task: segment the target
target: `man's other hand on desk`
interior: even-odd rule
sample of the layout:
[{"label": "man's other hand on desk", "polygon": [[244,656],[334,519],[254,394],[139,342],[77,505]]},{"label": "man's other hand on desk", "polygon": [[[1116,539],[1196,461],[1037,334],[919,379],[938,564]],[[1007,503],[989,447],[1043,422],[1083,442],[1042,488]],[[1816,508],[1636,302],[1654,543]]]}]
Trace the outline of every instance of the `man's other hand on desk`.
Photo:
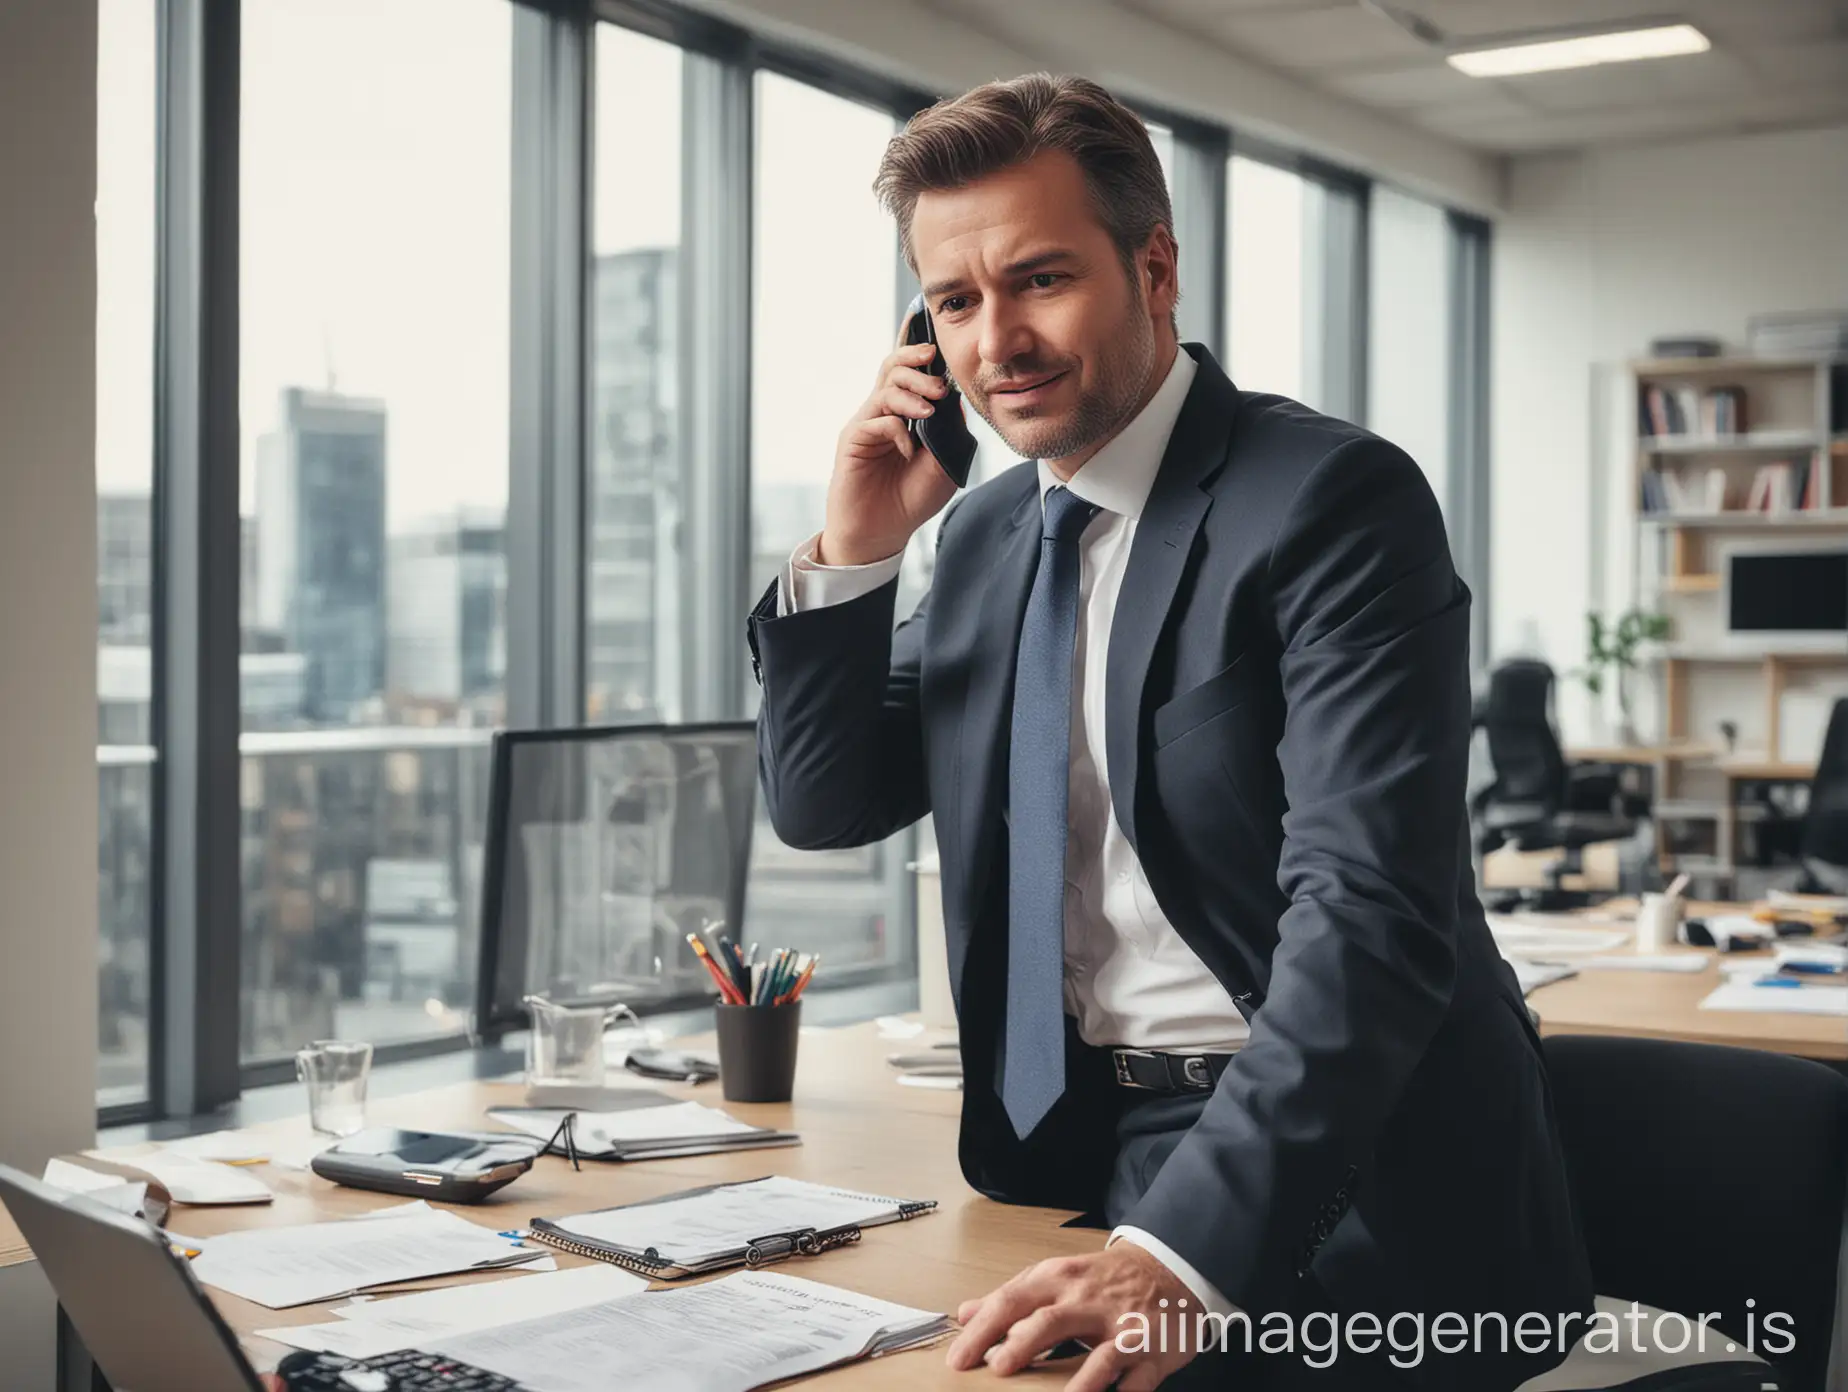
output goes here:
[{"label": "man's other hand on desk", "polygon": [[[982,1298],[963,1303],[956,1315],[964,1330],[947,1352],[951,1368],[971,1370],[985,1362],[1003,1377],[1022,1370],[1043,1352],[1069,1339],[1081,1339],[1093,1349],[1066,1386],[1066,1392],[1103,1392],[1114,1383],[1125,1392],[1148,1392],[1190,1361],[1194,1352],[1159,1352],[1160,1339],[1140,1339],[1139,1330],[1158,1331],[1166,1314],[1195,1309],[1188,1288],[1146,1249],[1124,1241],[1095,1254],[1042,1261]],[[1119,1333],[1132,1348],[1141,1343],[1152,1346],[1152,1352],[1122,1352],[1116,1343]],[[1139,1313],[1148,1324],[1124,1318]]]}]

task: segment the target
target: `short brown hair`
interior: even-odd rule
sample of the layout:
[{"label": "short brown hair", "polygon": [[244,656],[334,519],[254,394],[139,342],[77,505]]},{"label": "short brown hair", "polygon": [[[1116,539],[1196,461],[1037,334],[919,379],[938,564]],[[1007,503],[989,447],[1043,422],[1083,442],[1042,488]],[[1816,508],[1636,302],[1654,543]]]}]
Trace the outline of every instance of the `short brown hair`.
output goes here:
[{"label": "short brown hair", "polygon": [[1127,271],[1133,270],[1134,256],[1158,224],[1173,229],[1171,204],[1162,168],[1142,119],[1097,83],[1081,77],[1035,73],[983,85],[920,112],[888,143],[873,188],[881,203],[897,219],[904,256],[915,272],[917,263],[911,236],[912,219],[920,193],[959,188],[1049,150],[1063,150],[1079,163],[1099,219],[1110,234]]}]

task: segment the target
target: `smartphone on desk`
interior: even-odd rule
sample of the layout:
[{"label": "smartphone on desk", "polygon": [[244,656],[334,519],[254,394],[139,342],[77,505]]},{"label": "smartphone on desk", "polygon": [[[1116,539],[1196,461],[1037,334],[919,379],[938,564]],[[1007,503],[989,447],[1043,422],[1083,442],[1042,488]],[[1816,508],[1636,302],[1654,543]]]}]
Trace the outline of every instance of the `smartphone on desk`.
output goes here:
[{"label": "smartphone on desk", "polygon": [[[908,420],[908,432],[929,450],[958,489],[967,487],[978,444],[967,424],[962,396],[952,384],[929,417]],[[914,297],[906,312],[905,342],[909,345],[937,344],[931,317],[922,294]],[[947,365],[940,348],[922,371],[949,381]]]}]

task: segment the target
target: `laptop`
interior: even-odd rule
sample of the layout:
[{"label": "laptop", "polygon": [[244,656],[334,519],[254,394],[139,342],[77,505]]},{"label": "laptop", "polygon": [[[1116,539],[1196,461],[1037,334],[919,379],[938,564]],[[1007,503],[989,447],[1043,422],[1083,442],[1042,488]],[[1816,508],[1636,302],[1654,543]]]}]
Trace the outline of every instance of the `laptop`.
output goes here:
[{"label": "laptop", "polygon": [[[0,1199],[21,1231],[95,1363],[116,1392],[263,1392],[263,1383],[187,1265],[158,1230],[144,1220],[116,1212],[83,1196],[56,1189],[0,1164]],[[358,1361],[327,1354],[292,1352],[277,1370],[290,1392],[516,1392],[518,1382],[434,1355],[406,1351]]]}]

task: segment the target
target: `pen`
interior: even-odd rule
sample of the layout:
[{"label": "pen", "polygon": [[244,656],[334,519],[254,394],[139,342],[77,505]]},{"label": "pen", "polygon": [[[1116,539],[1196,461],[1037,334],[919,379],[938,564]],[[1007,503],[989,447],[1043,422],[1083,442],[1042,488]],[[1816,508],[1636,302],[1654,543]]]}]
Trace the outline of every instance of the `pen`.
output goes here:
[{"label": "pen", "polygon": [[1789,977],[1768,976],[1755,979],[1752,984],[1758,987],[1768,988],[1801,989],[1803,984],[1800,980]]},{"label": "pen", "polygon": [[742,998],[737,991],[735,986],[714,961],[705,947],[694,934],[688,933],[687,938],[695,953],[712,977],[720,992],[722,999],[731,1004],[742,1004]]}]

